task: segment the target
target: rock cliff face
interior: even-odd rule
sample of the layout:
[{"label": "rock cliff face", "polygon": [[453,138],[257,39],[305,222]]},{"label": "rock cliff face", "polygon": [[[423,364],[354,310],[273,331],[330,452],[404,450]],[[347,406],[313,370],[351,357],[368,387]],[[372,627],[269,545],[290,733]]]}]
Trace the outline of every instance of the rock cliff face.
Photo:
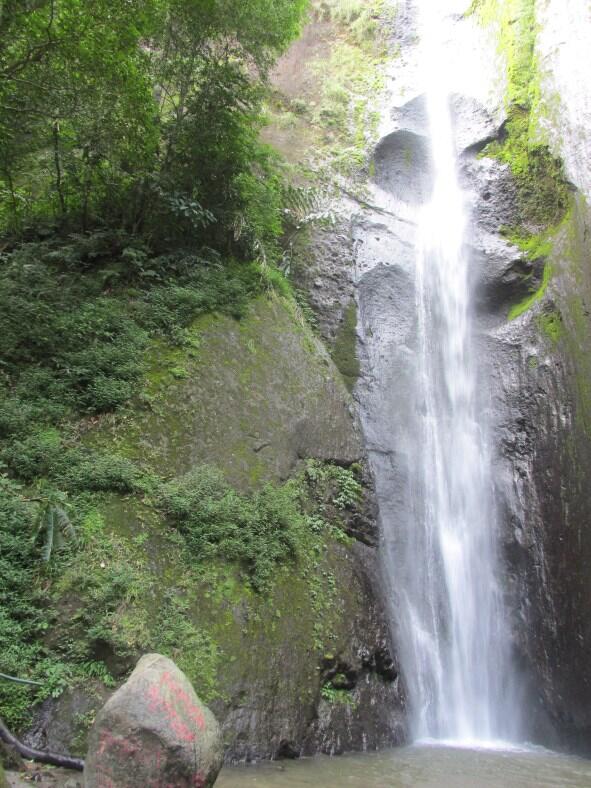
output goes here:
[{"label": "rock cliff face", "polygon": [[[515,659],[521,671],[529,737],[549,744],[589,751],[591,688],[587,656],[591,649],[591,586],[587,575],[591,554],[590,421],[591,363],[591,256],[590,215],[586,201],[591,185],[588,166],[591,138],[585,123],[591,104],[591,94],[570,53],[580,51],[582,60],[588,59],[591,20],[575,0],[565,6],[538,2],[538,55],[541,90],[539,133],[564,162],[572,187],[572,206],[558,227],[547,228],[528,221],[510,165],[486,154],[488,142],[505,139],[507,70],[500,41],[500,11],[511,4],[487,4],[498,12],[477,32],[472,17],[457,18],[450,25],[450,59],[464,41],[482,40],[480,56],[466,48],[467,60],[483,79],[475,86],[460,72],[454,86],[454,114],[464,182],[472,204],[471,254],[482,381],[490,382],[482,394],[483,415],[492,425],[496,453],[495,476],[506,571],[504,582],[514,635]],[[413,207],[429,189],[429,159],[423,103],[417,92],[412,42],[402,42],[407,84],[392,90],[392,109],[376,152],[373,201],[381,210],[360,212],[355,228],[362,380],[357,389],[367,443],[376,476],[381,519],[394,524],[407,515],[404,445],[395,439],[412,415],[409,384],[416,344]],[[531,238],[538,232],[545,242],[530,251],[507,241],[508,229],[526,225]],[[412,29],[412,4],[406,4],[408,23]],[[398,577],[391,585],[391,599],[396,599]],[[395,603],[390,614],[396,623]]]},{"label": "rock cliff face", "polygon": [[[256,593],[236,566],[217,561],[195,574],[184,563],[167,530],[168,526],[132,497],[114,496],[104,504],[104,525],[117,538],[125,564],[135,567],[142,590],[141,596],[121,601],[109,619],[114,637],[93,638],[72,616],[66,599],[59,603],[61,628],[105,663],[116,678],[121,681],[137,659],[160,636],[162,608],[172,600],[173,633],[165,646],[207,700],[221,724],[226,762],[382,747],[404,740],[404,695],[392,651],[377,572],[375,521],[368,479],[365,505],[344,515],[346,534],[335,529],[296,565],[281,567],[268,590]],[[212,316],[197,322],[192,329],[195,349],[169,357],[156,346],[148,385],[150,407],[135,406],[123,420],[105,422],[89,431],[87,441],[114,446],[154,469],[178,477],[207,462],[220,467],[234,487],[245,492],[297,476],[308,458],[315,458],[316,468],[361,468],[363,449],[353,403],[337,370],[322,344],[295,314],[293,302],[272,295],[258,299],[243,320]],[[84,751],[84,730],[105,699],[105,692],[91,683],[46,703],[28,740],[58,751]],[[108,555],[103,562],[105,580],[118,571],[117,556]],[[78,606],[92,605],[83,583],[75,591]],[[332,517],[329,497],[323,517]]]},{"label": "rock cliff face", "polygon": [[[376,486],[367,483],[365,513],[346,525],[354,543],[327,541],[311,576],[285,570],[268,599],[257,599],[236,574],[220,568],[215,584],[205,580],[193,590],[189,619],[213,637],[223,656],[215,668],[223,692],[209,702],[221,722],[228,761],[379,747],[401,742],[405,735],[405,697],[396,656],[396,593],[402,578],[382,577],[377,553],[376,504],[382,521],[395,523],[406,515],[404,459],[406,447],[398,442],[399,426],[412,418],[411,375],[417,339],[414,281],[415,209],[430,188],[430,159],[424,103],[418,77],[414,2],[400,2],[391,46],[401,55],[393,63],[381,133],[372,165],[372,185],[359,201],[343,200],[343,222],[315,232],[301,251],[307,263],[293,269],[298,285],[307,292],[329,352],[281,299],[260,299],[242,322],[211,316],[195,327],[199,352],[192,358],[155,360],[150,393],[156,403],[121,424],[103,425],[90,439],[123,446],[127,453],[179,476],[203,462],[219,465],[235,488],[246,490],[292,477],[307,457],[349,468],[369,456]],[[533,254],[508,241],[502,229],[523,224],[517,184],[509,166],[486,154],[486,144],[506,136],[507,64],[498,46],[498,27],[482,27],[473,16],[455,17],[450,26],[450,58],[459,60],[453,102],[463,179],[472,205],[471,253],[482,379],[491,383],[482,393],[482,409],[494,429],[496,486],[506,570],[505,587],[531,728],[528,735],[547,744],[591,748],[591,679],[587,665],[591,647],[591,484],[591,216],[589,212],[591,143],[589,90],[576,75],[591,50],[583,0],[538,0],[538,54],[542,72],[543,123],[555,154],[563,158],[572,187],[572,209]],[[72,708],[85,718],[103,701],[86,695],[46,705],[32,740],[39,745],[75,750]],[[175,594],[184,584],[163,549],[156,523],[141,558],[151,567],[153,600]],[[118,498],[104,510],[111,529],[123,539],[144,531],[149,515]],[[559,44],[575,41],[576,65]],[[352,399],[344,386],[343,376],[354,390]],[[115,667],[120,655],[108,654]]]},{"label": "rock cliff face", "polygon": [[[158,651],[173,657],[220,720],[227,762],[382,747],[402,742],[406,736],[405,697],[390,633],[376,547],[378,540],[375,496],[355,402],[349,393],[359,372],[355,349],[354,252],[348,219],[358,206],[350,199],[335,225],[309,233],[294,230],[294,257],[305,257],[297,278],[318,318],[318,333],[313,333],[293,298],[269,294],[254,301],[247,315],[240,320],[214,315],[204,316],[191,328],[188,346],[178,351],[154,343],[149,352],[150,372],[140,399],[121,417],[90,425],[84,440],[120,453],[165,478],[176,480],[206,464],[220,469],[228,483],[243,495],[253,495],[266,485],[298,484],[305,514],[313,515],[314,545],[297,563],[284,562],[265,593],[256,592],[238,566],[216,560],[194,572],[186,565],[163,517],[136,496],[110,495],[97,517],[121,553],[102,562],[108,593],[117,596],[116,574],[132,567],[142,593],[110,603],[106,631],[97,639],[98,620],[78,622],[92,602],[83,567],[73,567],[57,605],[59,619],[71,640],[104,664],[120,684],[144,651]],[[369,9],[353,30],[334,4],[313,4],[313,20],[274,71],[274,122],[263,134],[293,165],[323,181],[328,158],[335,155],[341,168],[356,167],[364,144],[339,119],[347,117],[347,90],[333,90],[352,70],[357,92],[375,83],[379,44],[374,40],[376,23]],[[104,701],[106,689],[97,683],[45,703],[29,739],[57,750],[83,751],[88,723]],[[345,471],[362,485],[362,502],[335,505],[335,482],[328,479],[321,499],[309,478],[326,470]],[[372,112],[354,97],[356,123]],[[170,633],[164,646],[157,635],[164,627]],[[162,610],[173,611],[163,628]],[[73,612],[68,593],[78,597]]]},{"label": "rock cliff face", "polygon": [[[588,572],[591,550],[590,424],[591,349],[591,216],[587,202],[591,189],[588,161],[591,154],[591,137],[588,123],[591,107],[591,91],[583,74],[590,58],[591,20],[586,9],[576,0],[560,3],[536,2],[537,37],[535,46],[540,79],[539,135],[548,141],[554,153],[562,159],[572,186],[571,207],[558,229],[550,230],[545,262],[529,259],[512,266],[516,285],[524,280],[523,262],[548,281],[537,290],[539,297],[519,317],[496,325],[486,339],[486,355],[490,358],[499,451],[499,496],[505,508],[505,549],[510,570],[508,590],[513,602],[517,648],[530,683],[530,699],[538,712],[533,721],[533,736],[546,742],[587,752],[591,749],[591,679],[587,662],[591,647],[591,588]],[[498,178],[487,184],[488,205],[500,207],[499,224],[510,224],[503,214],[508,190]],[[481,210],[477,216],[481,228],[487,219]],[[519,301],[519,291],[511,286],[513,301]]]},{"label": "rock cliff face", "polygon": [[495,331],[486,347],[492,362],[495,404],[498,416],[499,464],[499,495],[505,507],[505,549],[510,570],[508,590],[513,600],[517,641],[524,669],[531,679],[534,705],[540,713],[535,717],[533,735],[546,743],[570,746],[579,750],[589,751],[591,686],[587,660],[591,645],[591,591],[588,574],[591,552],[589,470],[591,459],[588,416],[589,366],[589,318],[586,305],[589,297],[589,213],[583,201],[578,198],[571,218],[557,235],[550,261],[555,273],[544,297],[521,317]]}]

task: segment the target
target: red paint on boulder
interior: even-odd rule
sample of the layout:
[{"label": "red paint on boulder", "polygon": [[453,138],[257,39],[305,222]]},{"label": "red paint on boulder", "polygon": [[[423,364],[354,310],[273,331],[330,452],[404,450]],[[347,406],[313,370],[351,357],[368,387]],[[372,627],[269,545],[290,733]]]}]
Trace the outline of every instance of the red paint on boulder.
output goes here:
[{"label": "red paint on boulder", "polygon": [[201,703],[186,676],[166,657],[154,653],[143,657],[126,683],[113,695],[100,712],[91,733],[85,771],[85,788],[209,788],[214,784],[222,764],[222,746],[219,725],[210,710]]}]

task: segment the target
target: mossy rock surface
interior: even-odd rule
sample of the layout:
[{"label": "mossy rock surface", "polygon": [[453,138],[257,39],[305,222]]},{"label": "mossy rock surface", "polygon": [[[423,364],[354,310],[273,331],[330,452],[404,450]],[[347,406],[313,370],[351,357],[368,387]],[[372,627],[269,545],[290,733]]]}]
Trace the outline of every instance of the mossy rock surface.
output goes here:
[{"label": "mossy rock surface", "polygon": [[[389,648],[387,628],[374,579],[378,574],[374,549],[345,536],[345,511],[310,499],[306,484],[301,483],[303,512],[322,511],[296,558],[279,562],[268,585],[258,590],[242,564],[192,556],[180,533],[150,501],[137,495],[103,495],[91,520],[90,546],[72,558],[53,589],[58,623],[48,634],[48,643],[58,650],[75,648],[77,658],[105,670],[120,684],[142,654],[154,650],[173,658],[221,722],[227,760],[269,758],[286,751],[309,753],[387,746],[404,739],[403,696]],[[318,458],[317,467],[351,466],[363,455],[351,398],[339,373],[323,346],[297,318],[291,302],[275,297],[260,297],[243,320],[210,315],[195,322],[188,345],[177,350],[159,343],[150,350],[151,371],[142,397],[116,420],[106,418],[86,432],[86,442],[133,458],[162,477],[173,479],[205,464],[219,467],[233,486],[246,491],[302,474],[308,458]],[[66,731],[55,745],[71,751],[84,751],[84,737],[62,725],[74,706],[85,710],[78,721],[89,724],[96,708],[86,696],[87,686],[80,686],[45,708],[39,737],[51,730]],[[336,669],[352,677],[345,703],[327,701],[322,692]]]},{"label": "mossy rock surface", "polygon": [[144,396],[149,405],[112,423],[105,422],[88,440],[116,448],[129,456],[146,462],[159,473],[179,475],[200,464],[212,464],[221,468],[229,482],[241,488],[252,486],[267,480],[289,478],[300,458],[312,457],[348,465],[359,460],[362,454],[361,440],[348,393],[324,348],[306,327],[295,319],[291,305],[280,298],[261,297],[253,305],[249,315],[240,321],[223,316],[206,316],[195,323],[192,330],[193,348],[172,351],[163,347],[153,347],[151,369]]}]

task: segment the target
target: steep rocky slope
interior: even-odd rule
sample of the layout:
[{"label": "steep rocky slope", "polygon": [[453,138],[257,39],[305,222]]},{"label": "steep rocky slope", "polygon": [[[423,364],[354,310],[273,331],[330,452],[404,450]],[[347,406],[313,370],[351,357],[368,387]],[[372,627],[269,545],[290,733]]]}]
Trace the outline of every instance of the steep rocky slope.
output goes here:
[{"label": "steep rocky slope", "polygon": [[[167,643],[162,646],[180,663],[212,706],[222,724],[228,760],[265,758],[383,746],[404,736],[403,699],[376,580],[375,527],[368,489],[359,505],[336,500],[343,494],[342,482],[362,472],[363,451],[352,403],[340,376],[320,342],[294,314],[294,304],[277,297],[261,297],[242,320],[213,316],[197,321],[192,330],[196,351],[166,356],[162,348],[153,348],[153,367],[146,384],[150,404],[91,428],[85,439],[93,445],[108,446],[176,479],[206,463],[217,465],[231,483],[245,491],[294,478],[310,512],[316,512],[317,534],[295,564],[281,567],[259,592],[235,566],[215,560],[193,569],[161,517],[134,496],[111,496],[99,511],[114,553],[83,554],[62,577],[59,628],[51,637],[70,639],[106,665],[115,678],[125,675],[161,630],[166,616]],[[84,730],[106,693],[98,687],[90,693],[86,686],[45,704],[29,740],[58,750],[83,748]],[[135,590],[118,597],[117,586],[125,566],[133,567]],[[116,597],[104,610],[104,589]]]}]

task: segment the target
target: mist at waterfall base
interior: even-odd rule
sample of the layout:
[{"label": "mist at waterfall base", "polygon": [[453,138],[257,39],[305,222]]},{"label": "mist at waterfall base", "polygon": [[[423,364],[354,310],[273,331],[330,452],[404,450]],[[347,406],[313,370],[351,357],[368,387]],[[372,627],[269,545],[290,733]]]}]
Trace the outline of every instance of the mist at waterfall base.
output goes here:
[{"label": "mist at waterfall base", "polygon": [[384,523],[384,528],[395,528],[399,533],[387,540],[386,571],[395,579],[397,637],[410,704],[413,739],[444,740],[455,743],[498,746],[501,741],[520,740],[519,705],[511,667],[509,633],[499,580],[498,539],[491,473],[491,462],[477,362],[474,352],[468,250],[469,222],[459,181],[449,90],[436,3],[424,3],[421,9],[420,28],[433,177],[431,194],[417,214],[416,275],[417,351],[413,375],[415,412],[401,441],[411,449],[407,453],[408,497],[411,515],[402,523]]}]

